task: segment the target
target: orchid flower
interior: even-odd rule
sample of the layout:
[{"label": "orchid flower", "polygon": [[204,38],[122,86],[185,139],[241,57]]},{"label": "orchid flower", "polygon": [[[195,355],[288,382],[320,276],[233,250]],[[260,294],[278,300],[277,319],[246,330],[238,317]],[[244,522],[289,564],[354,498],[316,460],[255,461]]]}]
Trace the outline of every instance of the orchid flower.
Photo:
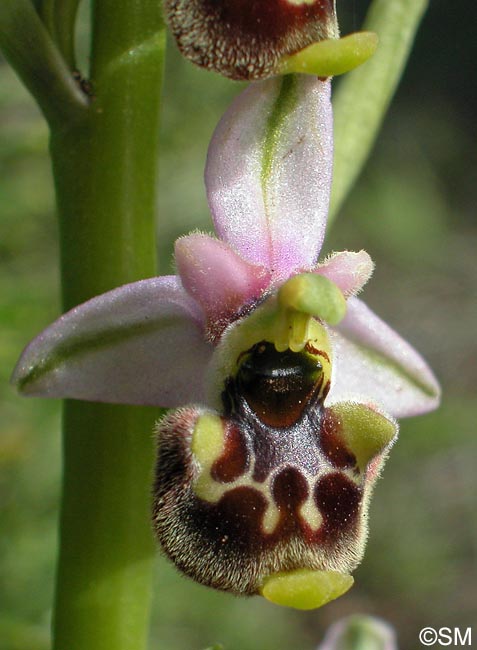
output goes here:
[{"label": "orchid flower", "polygon": [[398,431],[395,419],[432,410],[439,401],[439,387],[432,373],[418,353],[356,297],[373,272],[373,263],[366,252],[339,252],[318,263],[326,226],[332,171],[332,117],[329,81],[306,76],[287,76],[254,83],[236,99],[219,124],[210,145],[205,175],[208,198],[217,237],[196,233],[180,238],[174,247],[178,275],[153,278],[120,287],[73,309],[47,328],[24,351],[14,373],[14,381],[24,394],[135,404],[148,404],[175,408],[158,425],[159,452],[154,491],[154,525],[164,551],[184,573],[209,586],[239,594],[261,594],[273,602],[305,609],[320,606],[345,592],[354,581],[350,575],[362,557],[367,532],[366,519],[370,492]]},{"label": "orchid flower", "polygon": [[232,79],[253,80],[263,79],[276,74],[305,73],[325,77],[346,72],[366,61],[374,52],[377,46],[377,35],[371,32],[358,32],[340,39],[336,11],[335,0],[264,0],[244,3],[238,0],[165,0],[164,6],[170,29],[182,54],[198,66],[215,71]]}]

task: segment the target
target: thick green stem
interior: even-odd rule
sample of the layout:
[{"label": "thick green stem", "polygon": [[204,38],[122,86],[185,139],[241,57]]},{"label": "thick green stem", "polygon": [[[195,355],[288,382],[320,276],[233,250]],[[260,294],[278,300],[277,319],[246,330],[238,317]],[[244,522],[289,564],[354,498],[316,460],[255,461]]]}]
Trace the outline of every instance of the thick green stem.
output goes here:
[{"label": "thick green stem", "polygon": [[[87,117],[64,128],[52,128],[51,149],[57,195],[60,229],[63,302],[65,309],[121,284],[156,274],[155,234],[156,170],[159,110],[164,41],[159,2],[155,1],[96,0],[93,17],[92,101]],[[60,535],[60,546],[54,626],[55,648],[62,650],[140,650],[146,646],[152,563],[154,548],[149,521],[149,506],[153,449],[151,432],[157,412],[151,409],[73,402],[64,405],[64,475]]]},{"label": "thick green stem", "polygon": [[155,410],[123,406],[71,402],[64,404],[64,473],[60,539],[60,548],[54,621],[54,647],[59,650],[142,650],[146,647],[151,596],[152,561],[154,550],[149,523],[152,450],[151,430],[157,414]]},{"label": "thick green stem", "polygon": [[335,128],[335,150],[334,175],[328,226],[330,225],[361,171],[373,145],[389,104],[395,91],[413,44],[416,31],[428,4],[428,0],[374,0],[370,7],[363,29],[376,32],[379,38],[379,45],[376,54],[361,67],[346,76],[337,91],[334,102]]}]

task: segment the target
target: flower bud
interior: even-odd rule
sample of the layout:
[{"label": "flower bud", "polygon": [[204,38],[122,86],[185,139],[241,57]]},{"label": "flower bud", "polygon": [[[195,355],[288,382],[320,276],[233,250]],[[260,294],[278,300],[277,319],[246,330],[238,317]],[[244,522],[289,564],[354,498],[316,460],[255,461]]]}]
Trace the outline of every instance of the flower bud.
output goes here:
[{"label": "flower bud", "polygon": [[396,636],[392,627],[384,621],[374,617],[362,615],[355,615],[340,620],[333,624],[328,630],[325,639],[316,650],[355,650],[358,648],[364,648],[367,650],[397,650]]}]

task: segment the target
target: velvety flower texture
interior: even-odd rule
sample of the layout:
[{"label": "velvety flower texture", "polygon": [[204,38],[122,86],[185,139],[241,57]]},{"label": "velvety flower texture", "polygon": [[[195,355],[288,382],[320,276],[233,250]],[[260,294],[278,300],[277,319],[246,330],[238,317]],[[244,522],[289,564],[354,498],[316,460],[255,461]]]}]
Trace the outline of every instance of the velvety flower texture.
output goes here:
[{"label": "velvety flower texture", "polygon": [[358,32],[339,39],[335,0],[164,0],[165,12],[171,31],[182,54],[198,66],[217,72],[232,79],[251,80],[264,79],[276,74],[305,73],[325,77],[344,73],[366,61],[375,51],[377,44],[377,35],[369,32]]},{"label": "velvety flower texture", "polygon": [[373,264],[366,252],[339,252],[317,264],[325,232],[332,173],[332,118],[329,81],[302,76],[269,79],[252,85],[237,98],[219,124],[210,145],[205,176],[210,208],[218,238],[194,233],[176,241],[175,253],[178,275],[148,279],[115,289],[70,311],[39,335],[25,350],[13,375],[23,394],[174,407],[158,426],[159,451],[154,492],[154,524],[164,551],[184,573],[209,586],[241,594],[260,593],[276,603],[303,608],[316,607],[344,593],[353,584],[350,574],[362,557],[367,532],[366,517],[370,491],[398,431],[394,418],[422,413],[437,406],[440,387],[421,356],[355,296],[372,274]]},{"label": "velvety flower texture", "polygon": [[274,73],[284,57],[297,52],[313,43],[338,36],[338,29],[334,0],[236,0],[165,0],[165,10],[171,30],[182,53],[196,64],[236,79],[255,79],[267,77]]}]

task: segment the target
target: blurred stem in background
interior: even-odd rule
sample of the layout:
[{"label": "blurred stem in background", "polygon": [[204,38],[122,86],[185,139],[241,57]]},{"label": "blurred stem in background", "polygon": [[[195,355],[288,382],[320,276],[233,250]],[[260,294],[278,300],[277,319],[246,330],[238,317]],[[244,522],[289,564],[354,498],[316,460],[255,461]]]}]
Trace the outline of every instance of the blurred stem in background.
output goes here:
[{"label": "blurred stem in background", "polygon": [[389,105],[399,82],[412,47],[419,24],[428,5],[429,0],[375,0],[371,4],[362,29],[377,32],[379,39],[378,52],[362,66],[345,76],[334,96],[335,148],[333,183],[328,228],[332,223],[342,205],[357,179],[368,157],[376,138]]},{"label": "blurred stem in background", "polygon": [[[0,10],[1,42],[5,54],[39,103],[50,126],[50,144],[58,206],[63,304],[65,310],[111,288],[156,274],[155,204],[161,84],[165,43],[160,5],[156,0],[95,0],[92,16],[91,86],[82,85],[74,68],[74,31],[77,0],[44,0],[36,9],[30,0],[3,0]],[[151,533],[149,499],[153,453],[151,430],[158,413],[152,409],[70,402],[64,406],[64,473],[60,531],[60,546],[54,626],[55,647],[64,650],[142,650],[147,643],[154,547]]]},{"label": "blurred stem in background", "polygon": [[[64,310],[117,286],[156,274],[155,203],[161,85],[165,42],[159,1],[97,0],[93,3],[91,69],[89,82],[82,81],[75,69],[75,21],[79,0],[0,0],[0,47],[42,110],[50,126],[52,158],[58,207],[63,303]],[[54,633],[56,650],[143,650],[147,643],[153,549],[149,522],[151,470],[153,453],[151,432],[156,413],[153,409],[72,402],[64,407],[64,476]],[[332,214],[336,214],[365,162],[403,68],[427,0],[373,0],[365,27],[378,32],[381,43],[375,58],[343,80],[335,100],[336,146]]]}]

